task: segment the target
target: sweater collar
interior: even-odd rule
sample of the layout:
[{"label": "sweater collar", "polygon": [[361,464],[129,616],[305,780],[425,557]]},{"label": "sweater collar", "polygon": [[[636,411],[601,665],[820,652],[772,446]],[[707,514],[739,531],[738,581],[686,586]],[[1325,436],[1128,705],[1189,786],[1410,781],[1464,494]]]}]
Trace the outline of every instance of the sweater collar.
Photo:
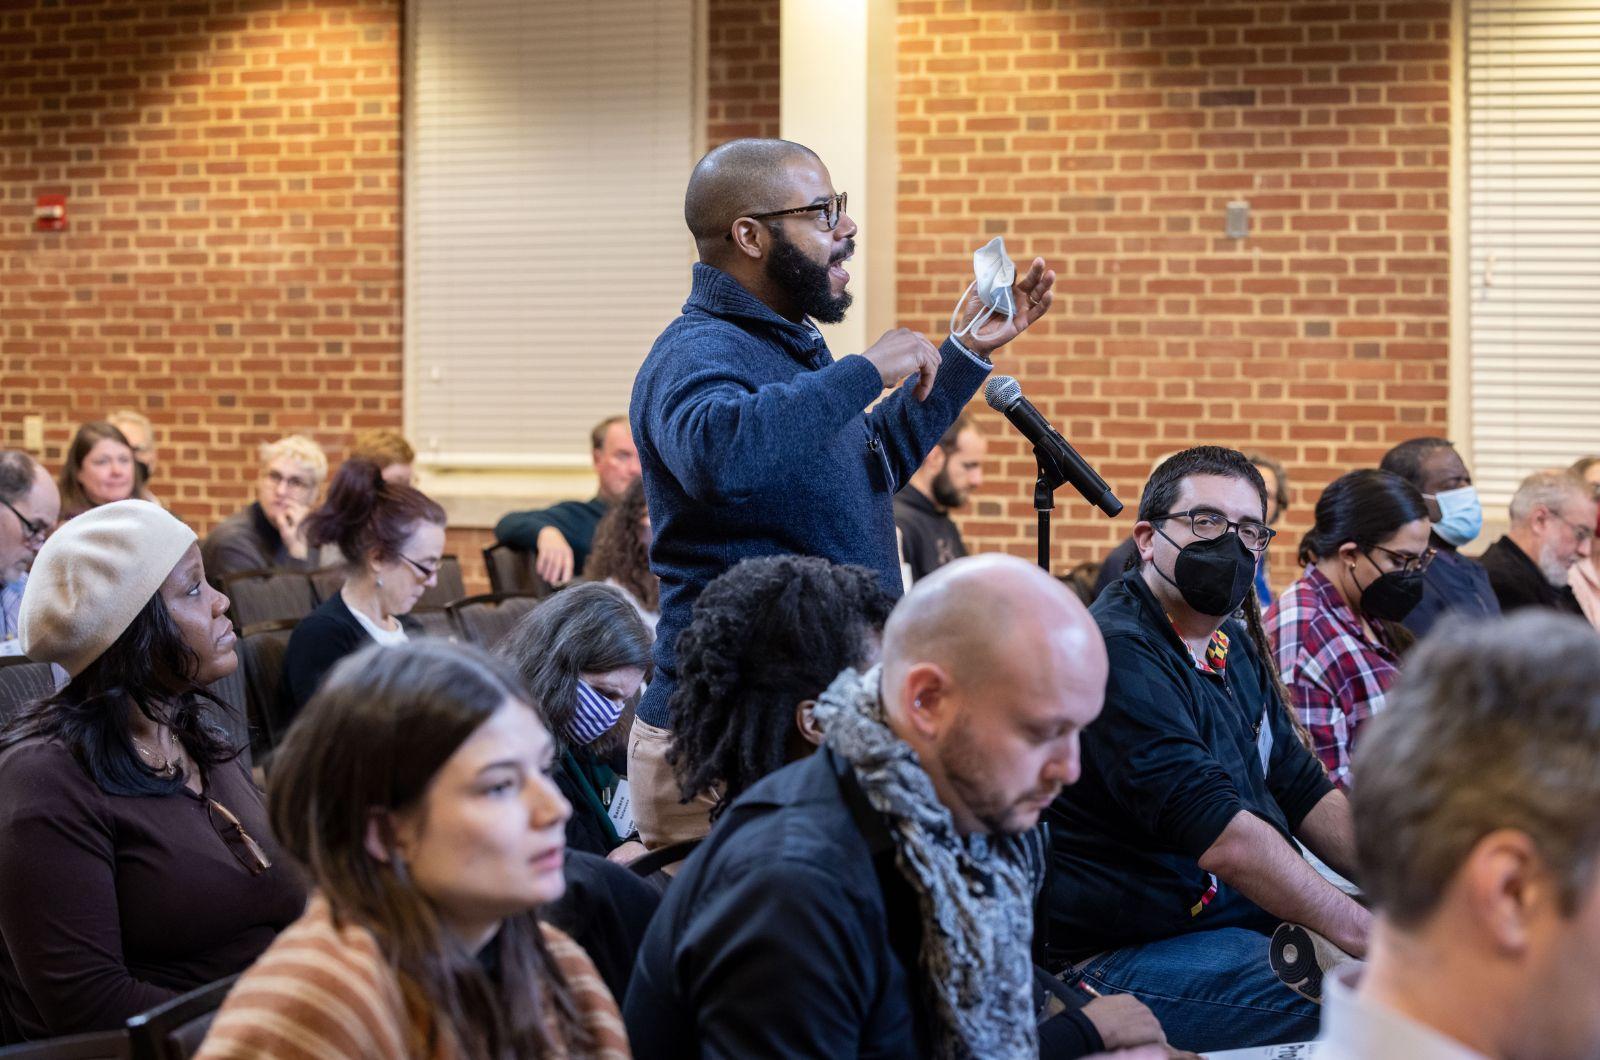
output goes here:
[{"label": "sweater collar", "polygon": [[811,363],[820,352],[824,365],[829,359],[825,341],[819,330],[808,319],[800,323],[790,321],[779,315],[725,272],[712,266],[698,262],[693,265],[691,292],[684,310],[697,309],[717,317],[740,322],[748,330],[752,326],[765,331],[799,361]]}]

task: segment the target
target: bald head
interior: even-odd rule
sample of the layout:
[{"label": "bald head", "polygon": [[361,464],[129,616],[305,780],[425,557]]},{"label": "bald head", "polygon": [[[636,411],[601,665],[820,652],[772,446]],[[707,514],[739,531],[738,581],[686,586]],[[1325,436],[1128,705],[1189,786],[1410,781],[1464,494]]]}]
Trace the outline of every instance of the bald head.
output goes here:
[{"label": "bald head", "polygon": [[918,582],[893,613],[884,631],[882,690],[886,720],[917,753],[960,830],[1015,833],[1030,828],[1063,785],[1074,783],[1079,773],[1078,736],[1102,709],[1108,669],[1106,651],[1096,624],[1075,594],[1040,569],[1014,557],[990,555],[957,560]]},{"label": "bald head", "polygon": [[754,212],[765,212],[793,205],[784,200],[790,184],[788,169],[792,163],[821,164],[814,152],[802,145],[787,140],[746,138],[730,141],[708,152],[693,169],[685,198],[685,220],[699,248],[702,260],[708,261],[725,253],[725,237],[736,218]]}]

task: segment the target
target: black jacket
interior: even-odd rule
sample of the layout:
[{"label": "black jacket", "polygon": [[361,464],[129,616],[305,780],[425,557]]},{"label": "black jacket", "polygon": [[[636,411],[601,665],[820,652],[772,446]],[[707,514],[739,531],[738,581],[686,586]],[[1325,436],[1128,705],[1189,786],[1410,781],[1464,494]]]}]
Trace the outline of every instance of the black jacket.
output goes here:
[{"label": "black jacket", "polygon": [[[283,718],[285,724],[292,719],[316,691],[326,673],[340,660],[374,641],[343,601],[342,593],[335,593],[301,621],[293,630],[285,654],[282,686]],[[410,637],[420,635],[422,626],[408,616],[399,616],[400,623]]]},{"label": "black jacket", "polygon": [[[882,818],[870,808],[845,761],[825,749],[762,780],[730,807],[673,882],[648,932],[630,983],[624,1014],[635,1058],[678,1057],[921,1057],[929,1055],[930,1027],[918,985],[922,921],[917,896],[896,866],[894,843]],[[1103,1043],[1081,1010],[1058,1014],[1041,1028],[1041,1054],[1065,1058],[1098,1052]]]},{"label": "black jacket", "polygon": [[[1244,926],[1269,930],[1275,925],[1263,910],[1225,883],[1214,882],[1197,861],[1242,809],[1257,815],[1289,840],[1305,816],[1332,788],[1319,761],[1301,744],[1242,625],[1231,619],[1222,626],[1230,646],[1224,676],[1202,674],[1138,571],[1132,571],[1104,592],[1091,609],[1106,642],[1110,668],[1104,711],[1082,736],[1082,779],[1064,791],[1047,813],[1052,842],[1052,873],[1040,928],[1048,931],[1049,952],[1056,961],[1075,960],[1104,951],[1213,928]],[[1269,768],[1263,771],[1258,721],[1270,736]]]},{"label": "black jacket", "polygon": [[584,949],[619,1005],[623,1002],[634,961],[650,921],[660,901],[660,891],[622,866],[612,864],[601,856],[577,850],[567,850],[563,872],[567,887],[561,898],[540,908],[539,918],[562,930]]},{"label": "black jacket", "polygon": [[574,553],[574,576],[581,574],[593,545],[593,538],[599,523],[611,506],[598,496],[587,501],[564,501],[543,509],[508,513],[495,526],[495,538],[500,543],[537,555],[537,538],[544,528],[555,527],[566,540]]},{"label": "black jacket", "polygon": [[1569,588],[1551,585],[1535,562],[1507,536],[1503,536],[1486,550],[1478,561],[1488,574],[1489,581],[1503,613],[1509,613],[1523,607],[1544,607],[1582,616],[1582,610]]},{"label": "black jacket", "polygon": [[919,581],[940,567],[968,554],[957,526],[946,511],[940,509],[914,486],[908,485],[896,494],[894,502],[895,522],[902,539],[902,559],[909,566],[913,582]]},{"label": "black jacket", "polygon": [[559,789],[572,808],[566,827],[567,848],[604,856],[620,844],[624,837],[618,836],[609,816],[609,796],[614,793],[618,772],[613,765],[602,760],[586,747],[568,749],[562,754],[552,775]]}]

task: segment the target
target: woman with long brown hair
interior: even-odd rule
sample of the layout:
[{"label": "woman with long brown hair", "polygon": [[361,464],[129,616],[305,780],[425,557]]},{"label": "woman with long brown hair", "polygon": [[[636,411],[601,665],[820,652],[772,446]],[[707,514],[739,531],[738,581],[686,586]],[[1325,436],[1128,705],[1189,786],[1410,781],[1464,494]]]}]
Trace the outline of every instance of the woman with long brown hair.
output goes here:
[{"label": "woman with long brown hair", "polygon": [[126,499],[155,500],[139,481],[134,450],[127,438],[117,427],[106,421],[91,421],[79,427],[69,447],[58,481],[61,498],[60,521],[64,522],[93,507]]},{"label": "woman with long brown hair", "polygon": [[374,645],[342,661],[296,722],[275,757],[269,801],[273,832],[307,874],[316,892],[305,913],[240,980],[220,1012],[199,1055],[203,1058],[416,1058],[492,1060],[531,1057],[627,1057],[629,1052],[617,1008],[588,958],[566,935],[537,921],[535,910],[563,894],[564,825],[570,809],[548,776],[555,750],[550,735],[503,664],[470,646],[423,640],[399,646]]},{"label": "woman with long brown hair", "polygon": [[642,480],[636,480],[600,521],[584,572],[586,580],[602,582],[623,590],[653,633],[659,617],[660,579],[650,570],[649,553],[653,532],[645,500]]}]

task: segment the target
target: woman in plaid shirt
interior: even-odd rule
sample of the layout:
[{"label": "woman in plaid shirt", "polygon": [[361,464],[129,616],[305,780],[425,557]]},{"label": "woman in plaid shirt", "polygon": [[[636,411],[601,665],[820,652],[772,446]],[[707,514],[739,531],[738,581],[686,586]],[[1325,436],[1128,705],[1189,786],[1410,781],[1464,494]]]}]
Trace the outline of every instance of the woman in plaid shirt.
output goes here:
[{"label": "woman in plaid shirt", "polygon": [[1315,525],[1302,542],[1298,555],[1306,570],[1269,609],[1264,619],[1280,673],[1298,718],[1311,734],[1314,749],[1336,785],[1349,788],[1351,758],[1365,722],[1380,711],[1410,638],[1399,623],[1422,597],[1422,573],[1433,558],[1425,502],[1415,487],[1392,473],[1369,469],[1346,473],[1327,487],[1315,507]]}]

